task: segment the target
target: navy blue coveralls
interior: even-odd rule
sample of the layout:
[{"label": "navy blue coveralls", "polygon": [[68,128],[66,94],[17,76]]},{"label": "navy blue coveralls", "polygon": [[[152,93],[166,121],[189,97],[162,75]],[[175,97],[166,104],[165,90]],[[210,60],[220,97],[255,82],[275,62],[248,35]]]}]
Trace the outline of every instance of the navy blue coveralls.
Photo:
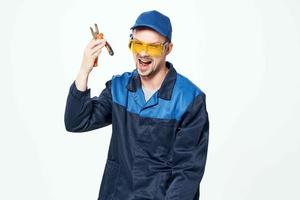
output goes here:
[{"label": "navy blue coveralls", "polygon": [[204,172],[207,155],[209,132],[209,123],[205,100],[205,94],[187,78],[177,73],[171,63],[167,61],[168,72],[159,90],[146,102],[141,85],[140,77],[136,69],[131,72],[126,72],[121,75],[113,76],[111,80],[106,82],[106,87],[98,97],[90,98],[90,88],[83,92],[77,89],[74,81],[69,90],[64,117],[66,130],[70,132],[83,132],[97,129],[112,124],[112,134],[106,163],[100,188],[98,200],[199,200],[199,185]]}]

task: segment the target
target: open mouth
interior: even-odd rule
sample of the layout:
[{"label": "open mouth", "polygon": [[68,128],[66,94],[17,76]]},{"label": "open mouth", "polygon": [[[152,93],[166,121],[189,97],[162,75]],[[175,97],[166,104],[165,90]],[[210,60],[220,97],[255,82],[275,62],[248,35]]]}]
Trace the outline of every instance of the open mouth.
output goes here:
[{"label": "open mouth", "polygon": [[138,61],[141,66],[145,67],[151,64],[152,62],[152,60],[148,59],[143,59],[139,58]]}]

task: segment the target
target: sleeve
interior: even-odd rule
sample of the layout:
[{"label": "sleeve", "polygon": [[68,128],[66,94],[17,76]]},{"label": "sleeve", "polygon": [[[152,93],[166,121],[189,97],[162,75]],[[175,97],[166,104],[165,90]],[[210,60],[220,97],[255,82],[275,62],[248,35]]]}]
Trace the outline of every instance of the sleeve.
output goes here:
[{"label": "sleeve", "polygon": [[90,88],[83,92],[77,89],[74,81],[70,87],[69,93],[68,95],[65,109],[64,120],[66,130],[70,132],[83,132],[92,130],[106,126],[112,124],[112,106],[111,83],[111,79],[105,83],[106,87],[101,93],[98,97],[90,98]]},{"label": "sleeve", "polygon": [[169,186],[166,193],[166,200],[193,200],[196,195],[199,195],[199,185],[203,176],[206,162],[209,136],[209,123],[208,114],[206,108],[205,97],[206,99],[205,93],[200,93],[189,106],[187,110],[183,116],[178,129],[173,147],[171,165],[172,163],[172,175]]}]

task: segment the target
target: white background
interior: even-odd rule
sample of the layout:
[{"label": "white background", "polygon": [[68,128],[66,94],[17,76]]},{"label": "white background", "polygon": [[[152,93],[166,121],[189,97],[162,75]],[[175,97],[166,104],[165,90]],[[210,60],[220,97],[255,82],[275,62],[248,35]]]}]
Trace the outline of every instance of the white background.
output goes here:
[{"label": "white background", "polygon": [[7,200],[27,199],[34,200],[92,200],[97,198],[108,149],[111,133],[111,126],[78,135],[66,132],[63,120],[64,110],[69,87],[76,77],[81,61],[84,48],[91,38],[89,27],[96,21],[115,51],[115,56],[111,57],[104,50],[99,61],[99,67],[92,72],[89,82],[93,96],[98,95],[104,87],[104,83],[114,75],[133,70],[134,64],[127,46],[130,29],[139,13],[156,8],[170,17],[173,25],[173,35],[174,49],[168,59],[173,63],[178,72],[186,76],[201,88],[207,94],[207,107],[210,119],[210,139],[207,166],[201,186],[201,200],[300,200],[299,188],[300,182],[300,129],[299,125],[300,113],[300,2],[296,0],[270,0],[148,1],[73,1],[40,1],[36,0],[12,1],[0,2],[0,20],[1,24],[0,41],[1,70],[0,75],[1,86],[0,111],[1,134],[0,143],[0,199]]}]

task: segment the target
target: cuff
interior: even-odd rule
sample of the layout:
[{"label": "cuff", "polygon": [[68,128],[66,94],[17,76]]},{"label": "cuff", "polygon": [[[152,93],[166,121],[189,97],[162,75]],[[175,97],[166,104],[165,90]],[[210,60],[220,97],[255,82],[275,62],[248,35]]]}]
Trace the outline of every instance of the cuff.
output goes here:
[{"label": "cuff", "polygon": [[75,82],[75,80],[74,80],[70,88],[70,93],[73,97],[77,99],[81,99],[83,97],[90,97],[90,88],[85,91],[81,91],[77,89]]}]

